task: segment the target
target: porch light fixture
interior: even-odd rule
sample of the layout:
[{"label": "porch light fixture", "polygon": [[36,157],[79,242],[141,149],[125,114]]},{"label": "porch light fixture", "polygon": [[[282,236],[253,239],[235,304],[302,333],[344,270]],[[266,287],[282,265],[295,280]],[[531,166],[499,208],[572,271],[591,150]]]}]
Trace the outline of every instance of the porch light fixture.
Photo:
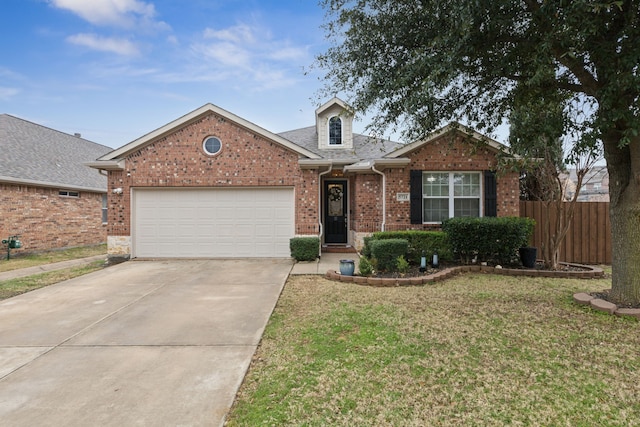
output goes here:
[{"label": "porch light fixture", "polygon": [[113,194],[121,194],[123,193],[123,189],[119,187],[118,188],[114,188],[112,191]]}]

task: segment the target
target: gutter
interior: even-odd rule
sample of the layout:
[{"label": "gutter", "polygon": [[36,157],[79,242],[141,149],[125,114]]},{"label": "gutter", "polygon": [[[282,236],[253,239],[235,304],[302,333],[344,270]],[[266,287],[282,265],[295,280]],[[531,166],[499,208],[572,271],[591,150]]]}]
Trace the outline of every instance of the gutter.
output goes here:
[{"label": "gutter", "polygon": [[0,176],[0,183],[4,183],[16,185],[25,185],[41,187],[52,188],[56,188],[66,190],[82,191],[98,193],[106,193],[107,191],[106,187],[102,188],[95,187],[79,186],[74,184],[64,183],[49,182],[36,180],[26,179],[20,179],[12,177]]},{"label": "gutter", "polygon": [[121,160],[99,160],[91,162],[85,162],[84,165],[95,169],[109,171],[120,171],[124,170],[125,162],[122,158]]},{"label": "gutter", "polygon": [[385,231],[386,225],[386,175],[382,172],[376,169],[375,166],[375,161],[371,166],[371,170],[376,173],[382,176],[382,186],[383,192],[382,197],[383,195],[382,202],[382,215],[383,215],[381,227],[381,231]]}]

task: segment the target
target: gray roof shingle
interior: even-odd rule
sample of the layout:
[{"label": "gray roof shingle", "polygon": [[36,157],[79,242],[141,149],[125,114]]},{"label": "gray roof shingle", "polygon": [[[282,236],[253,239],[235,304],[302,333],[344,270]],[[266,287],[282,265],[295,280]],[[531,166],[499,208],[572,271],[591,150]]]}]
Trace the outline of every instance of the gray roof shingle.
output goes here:
[{"label": "gray roof shingle", "polygon": [[0,114],[0,180],[6,182],[29,183],[60,187],[67,189],[79,189],[99,191],[107,191],[107,178],[83,163],[93,161],[112,150],[108,147],[86,140],[80,137],[58,131],[6,114]]},{"label": "gray roof shingle", "polygon": [[278,135],[328,160],[348,160],[354,162],[381,158],[386,154],[403,146],[404,144],[387,140],[381,140],[375,141],[367,135],[353,133],[353,149],[318,149],[318,139],[315,126],[312,126],[303,128],[279,133]]}]

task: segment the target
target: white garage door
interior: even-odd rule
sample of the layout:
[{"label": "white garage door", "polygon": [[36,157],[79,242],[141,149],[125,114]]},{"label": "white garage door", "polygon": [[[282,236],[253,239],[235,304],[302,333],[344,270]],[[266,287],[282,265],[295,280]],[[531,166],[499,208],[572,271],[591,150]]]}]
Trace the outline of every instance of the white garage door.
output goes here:
[{"label": "white garage door", "polygon": [[294,192],[292,188],[234,188],[230,189],[134,189],[132,209],[133,217],[133,257],[194,257],[198,258],[221,257],[290,257],[289,239],[294,236]]}]

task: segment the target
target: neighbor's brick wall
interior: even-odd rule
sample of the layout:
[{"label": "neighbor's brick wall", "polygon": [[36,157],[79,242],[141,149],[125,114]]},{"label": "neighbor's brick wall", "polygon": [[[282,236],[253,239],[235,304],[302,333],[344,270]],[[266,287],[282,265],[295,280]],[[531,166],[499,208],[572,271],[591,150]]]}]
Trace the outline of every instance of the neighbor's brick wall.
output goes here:
[{"label": "neighbor's brick wall", "polygon": [[[317,234],[318,226],[317,170],[301,170],[298,163],[299,155],[213,113],[209,113],[201,118],[133,153],[125,159],[125,171],[109,172],[109,236],[130,236],[131,203],[130,196],[130,187],[231,187],[286,186],[295,188],[296,234]],[[222,150],[215,156],[206,155],[202,147],[203,141],[210,136],[216,136],[222,141]],[[121,195],[112,194],[112,188],[124,188]]]},{"label": "neighbor's brick wall", "polygon": [[[107,228],[102,222],[102,194],[89,192],[80,192],[80,198],[62,197],[58,195],[59,189],[7,184],[0,184],[0,240],[5,239],[11,235],[19,234],[22,245],[21,249],[11,251],[16,253],[34,252],[53,249],[100,244],[107,241]],[[7,249],[2,244],[0,249]]]},{"label": "neighbor's brick wall", "polygon": [[[387,187],[386,202],[387,211],[386,230],[425,229],[440,228],[432,225],[410,225],[410,201],[397,201],[396,193],[410,193],[410,170],[447,171],[474,171],[495,170],[497,161],[493,151],[481,145],[472,145],[466,142],[460,137],[452,139],[450,135],[445,135],[425,145],[407,156],[412,160],[406,168],[385,169]],[[519,182],[517,173],[506,173],[497,177],[497,216],[519,216]]]}]

